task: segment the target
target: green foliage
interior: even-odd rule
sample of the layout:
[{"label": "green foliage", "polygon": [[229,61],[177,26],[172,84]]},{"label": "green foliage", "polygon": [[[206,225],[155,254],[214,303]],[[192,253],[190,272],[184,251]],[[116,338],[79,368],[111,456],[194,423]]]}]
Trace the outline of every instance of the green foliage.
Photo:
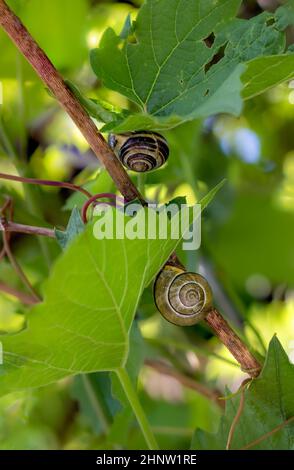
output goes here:
[{"label": "green foliage", "polygon": [[[128,355],[128,334],[142,291],[150,282],[178,243],[176,239],[160,240],[137,239],[133,240],[127,239],[97,240],[93,235],[93,227],[91,223],[86,231],[73,241],[57,262],[44,290],[45,302],[28,314],[28,327],[17,335],[3,338],[4,358],[1,393],[44,385],[66,376],[83,372],[87,373],[99,370],[113,370],[125,365]],[[41,340],[46,331],[46,346]],[[125,218],[125,224],[130,218]]]},{"label": "green foliage", "polygon": [[[254,14],[253,3],[236,0],[152,0],[131,2],[141,10],[122,2],[8,0],[10,4],[57,67],[76,97],[104,130],[162,129],[170,147],[170,157],[164,168],[146,175],[144,189],[148,200],[165,204],[198,201],[205,210],[202,220],[202,246],[198,252],[182,251],[175,240],[94,240],[92,223],[85,227],[79,214],[86,196],[54,188],[29,186],[0,179],[0,207],[8,194],[14,201],[14,222],[55,228],[56,240],[16,234],[11,237],[11,249],[22,270],[45,302],[30,309],[1,289],[7,284],[21,293],[29,293],[8,259],[0,259],[0,338],[4,351],[4,364],[0,366],[0,449],[140,449],[151,448],[190,449],[192,436],[194,449],[224,449],[240,402],[240,390],[235,396],[230,389],[245,378],[228,352],[202,323],[192,328],[179,328],[164,321],[155,309],[151,281],[174,248],[188,270],[205,272],[213,288],[215,303],[236,327],[246,343],[264,354],[260,339],[266,344],[276,330],[285,350],[275,337],[269,347],[262,375],[245,391],[245,406],[231,441],[231,449],[238,449],[269,433],[268,437],[250,448],[255,449],[293,449],[293,422],[283,425],[293,414],[293,368],[284,351],[293,359],[293,240],[294,179],[293,130],[294,83],[281,84],[293,78],[294,60],[291,27],[294,23],[294,1],[285,2],[273,13]],[[85,141],[2,30],[0,34],[0,80],[3,87],[3,103],[0,107],[0,172],[75,182],[93,194],[117,191],[112,180],[93,155]],[[215,401],[180,384],[183,377],[218,395],[227,395],[225,414]],[[152,363],[170,366],[173,379],[151,367]],[[92,72],[87,54],[91,51]],[[254,335],[249,320],[257,329]]]},{"label": "green foliage", "polygon": [[[265,435],[294,416],[293,382],[294,378],[294,365],[290,364],[289,360],[278,339],[274,337],[270,344],[264,368],[259,378],[255,380],[245,392],[245,405],[235,430],[230,449],[241,449],[257,439]],[[225,449],[231,425],[237,411],[240,399],[239,395],[226,401],[227,405],[225,415],[222,419],[218,433],[214,435],[209,435],[200,431],[196,431],[193,442],[193,449]],[[253,450],[293,449],[294,439],[294,421],[273,433],[261,442],[251,446]]]},{"label": "green foliage", "polygon": [[242,95],[244,99],[249,99],[282,82],[293,78],[294,62],[294,54],[286,54],[282,55],[271,56],[254,59],[248,62],[246,70],[241,77],[244,84]]},{"label": "green foliage", "polygon": [[55,234],[56,238],[60,245],[63,249],[78,235],[84,231],[85,227],[83,222],[81,218],[80,212],[77,207],[73,208],[67,227],[65,231],[55,229]]},{"label": "green foliage", "polygon": [[[106,129],[114,128],[117,133],[129,130],[173,127],[181,122],[222,112],[226,112],[238,115],[242,107],[241,93],[242,87],[241,76],[245,69],[245,64],[256,57],[282,53],[285,48],[285,38],[281,30],[286,26],[285,21],[280,21],[283,10],[279,9],[276,16],[264,13],[248,21],[234,18],[240,3],[238,0],[220,1],[216,2],[200,0],[192,5],[188,1],[164,0],[149,0],[141,8],[132,31],[136,37],[135,43],[118,35],[110,28],[105,32],[98,48],[92,51],[91,62],[94,71],[107,87],[119,92],[137,104],[140,111],[126,118],[122,115],[122,123],[117,125],[117,119],[112,125],[108,124]],[[269,87],[285,78],[284,68],[267,82],[255,85],[256,93],[260,93]],[[255,76],[255,67],[250,67],[250,79],[254,84]]]}]

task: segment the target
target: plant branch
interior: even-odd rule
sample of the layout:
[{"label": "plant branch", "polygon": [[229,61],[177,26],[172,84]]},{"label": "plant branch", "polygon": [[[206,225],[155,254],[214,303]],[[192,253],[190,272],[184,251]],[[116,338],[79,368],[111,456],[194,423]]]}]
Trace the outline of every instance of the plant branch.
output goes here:
[{"label": "plant branch", "polygon": [[16,298],[24,304],[27,305],[31,306],[36,304],[37,303],[38,303],[36,298],[30,295],[18,290],[13,287],[10,286],[3,282],[0,282],[0,291],[1,291]]},{"label": "plant branch", "polygon": [[228,323],[216,309],[214,309],[209,312],[205,318],[206,322],[216,335],[229,350],[241,366],[242,370],[247,373],[254,378],[258,376],[261,370],[261,365],[255,358],[244,343],[232,329]]},{"label": "plant branch", "polygon": [[243,412],[245,401],[245,388],[248,382],[248,378],[242,383],[241,388],[241,395],[239,404],[236,415],[235,416],[232,422],[229,432],[226,446],[226,450],[230,449],[231,445],[237,425]]},{"label": "plant branch", "polygon": [[225,405],[224,401],[219,399],[220,395],[218,392],[210,389],[201,383],[197,382],[192,378],[185,375],[173,369],[162,362],[150,359],[146,359],[144,364],[162,374],[172,377],[180,383],[185,387],[189,388],[204,396],[215,403],[222,409],[224,409]]},{"label": "plant branch", "polygon": [[0,179],[10,180],[28,184],[41,185],[56,187],[66,188],[74,191],[78,191],[84,194],[88,198],[92,197],[92,194],[82,187],[71,183],[40,179],[30,178],[19,176],[2,173],[0,173]]},{"label": "plant branch", "polygon": [[5,230],[3,234],[3,243],[5,251],[6,254],[9,259],[9,260],[15,271],[24,284],[32,294],[32,295],[36,302],[41,302],[41,300],[34,288],[28,279],[20,266],[14,256],[10,248],[9,241],[9,235]]},{"label": "plant branch", "polygon": [[17,223],[10,221],[6,221],[3,217],[0,221],[0,231],[7,232],[12,232],[28,234],[33,235],[38,235],[45,236],[51,238],[55,238],[55,233],[53,229],[51,229],[44,227],[33,226]]},{"label": "plant branch", "polygon": [[196,346],[189,343],[181,342],[168,338],[151,338],[143,336],[145,341],[146,341],[152,345],[159,346],[163,346],[169,348],[180,350],[187,352],[187,351],[191,351],[198,355],[206,357],[212,357],[224,362],[234,367],[239,367],[238,363],[231,360],[212,351],[206,349],[205,346]]}]

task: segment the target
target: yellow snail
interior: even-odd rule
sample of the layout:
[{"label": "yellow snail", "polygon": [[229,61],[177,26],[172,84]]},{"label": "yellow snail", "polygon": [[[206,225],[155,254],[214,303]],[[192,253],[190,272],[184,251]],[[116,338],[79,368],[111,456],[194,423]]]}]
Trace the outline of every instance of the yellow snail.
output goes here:
[{"label": "yellow snail", "polygon": [[170,265],[166,265],[158,275],[155,281],[154,288],[154,297],[157,308],[163,317],[170,322],[177,325],[184,326],[192,325],[202,320],[212,308],[212,292],[208,283],[204,277],[198,274],[187,272],[178,267]]},{"label": "yellow snail", "polygon": [[169,148],[166,139],[157,132],[139,131],[122,134],[110,134],[108,140],[111,147],[123,165],[130,170],[137,172],[147,172],[160,167],[165,163],[169,155]]}]

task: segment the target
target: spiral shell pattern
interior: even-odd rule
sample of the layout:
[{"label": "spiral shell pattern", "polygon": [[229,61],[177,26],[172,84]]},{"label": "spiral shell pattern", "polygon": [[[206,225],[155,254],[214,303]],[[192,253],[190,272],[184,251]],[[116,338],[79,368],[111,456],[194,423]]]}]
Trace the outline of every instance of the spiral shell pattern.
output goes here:
[{"label": "spiral shell pattern", "polygon": [[147,172],[160,167],[165,163],[169,155],[169,148],[166,139],[158,133],[145,131],[137,131],[118,135],[110,134],[109,139],[109,143],[124,166],[129,169],[136,172]]},{"label": "spiral shell pattern", "polygon": [[174,324],[183,326],[192,325],[203,319],[212,306],[212,293],[208,283],[204,277],[195,273],[186,272],[177,267],[167,265],[159,274],[155,282],[154,289],[154,296],[156,305],[160,313],[169,321]]}]

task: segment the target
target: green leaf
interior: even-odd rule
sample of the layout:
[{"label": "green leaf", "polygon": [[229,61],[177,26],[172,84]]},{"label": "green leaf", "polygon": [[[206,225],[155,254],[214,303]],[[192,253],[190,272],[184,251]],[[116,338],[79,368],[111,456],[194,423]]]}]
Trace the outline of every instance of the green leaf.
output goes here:
[{"label": "green leaf", "polygon": [[90,374],[83,374],[76,377],[72,389],[72,395],[74,399],[78,400],[81,411],[86,418],[94,432],[97,434],[106,433],[111,425],[113,417],[121,408],[119,402],[113,398],[111,391],[111,383],[109,373],[105,372],[97,372]]},{"label": "green leaf", "polygon": [[107,123],[107,122],[111,122],[117,119],[117,114],[114,110],[112,106],[105,102],[101,100],[101,101],[93,99],[86,98],[80,91],[78,87],[69,80],[65,80],[65,82],[75,96],[88,112],[90,115],[99,121]]},{"label": "green leaf", "polygon": [[131,19],[131,15],[129,14],[126,18],[124,25],[120,34],[121,39],[127,39],[130,34],[132,33],[133,29],[132,21]]},{"label": "green leaf", "polygon": [[[1,337],[4,354],[4,363],[1,367],[1,395],[15,390],[41,386],[57,380],[65,376],[104,370],[116,370],[125,366],[128,357],[129,345],[128,335],[140,297],[144,289],[160,269],[176,246],[179,240],[117,239],[97,240],[93,235],[93,226],[91,223],[85,231],[73,240],[57,261],[44,288],[44,302],[33,308],[28,315],[28,327],[17,335]],[[123,215],[125,224],[131,219]],[[114,213],[114,209],[109,209],[109,216]]]},{"label": "green leaf", "polygon": [[242,77],[242,79],[244,86],[242,93],[243,99],[248,99],[253,97],[282,82],[292,79],[294,76],[294,54],[281,54],[283,55],[270,56],[257,58],[247,63],[247,68]]},{"label": "green leaf", "polygon": [[275,16],[277,20],[276,22],[276,26],[279,30],[283,30],[287,27],[289,26],[293,26],[294,22],[294,0],[288,0],[283,6],[278,8],[275,13]]},{"label": "green leaf", "polygon": [[[124,419],[125,436],[126,440],[128,436],[128,429],[133,421],[133,416],[132,409],[123,391],[122,386],[115,373],[103,372],[96,372],[91,374],[76,376],[72,392],[74,398],[78,400],[82,411],[95,433],[100,434],[104,432],[107,436],[109,442],[113,437],[117,445],[122,438],[121,434],[117,443],[115,436],[117,423]],[[130,349],[126,365],[126,369],[135,388],[137,387],[138,375],[145,356],[145,344],[141,336],[136,322],[134,322],[130,334]]]},{"label": "green leaf", "polygon": [[[294,367],[290,362],[278,339],[274,337],[270,344],[265,364],[260,377],[254,380],[245,394],[245,403],[243,411],[235,429],[230,449],[240,449],[268,433],[294,416],[294,397],[293,393]],[[225,449],[230,428],[237,411],[241,395],[227,401],[226,414],[222,419],[218,433],[214,435],[197,430],[193,442],[193,449]],[[251,448],[255,450],[268,450],[279,449],[284,450],[293,448],[294,440],[294,423],[293,421]]]},{"label": "green leaf", "polygon": [[201,203],[201,211],[203,211],[210,203],[214,198],[218,191],[223,187],[226,182],[226,179],[224,179],[219,183],[202,198],[199,202],[200,205]]},{"label": "green leaf", "polygon": [[61,231],[55,228],[55,235],[58,242],[64,250],[70,242],[78,235],[84,231],[85,227],[81,217],[79,209],[76,207],[74,207],[71,214],[67,227],[65,231]]},{"label": "green leaf", "polygon": [[242,107],[241,91],[242,87],[241,76],[245,69],[245,63],[259,56],[282,53],[285,47],[285,35],[278,29],[286,23],[280,19],[284,10],[279,9],[279,18],[266,12],[249,20],[234,19],[240,4],[239,0],[200,0],[194,3],[187,0],[147,0],[140,10],[134,26],[134,32],[137,42],[129,42],[116,35],[111,28],[107,29],[102,38],[99,47],[91,52],[91,63],[94,71],[107,87],[119,92],[137,104],[139,110],[124,118],[119,122],[109,123],[104,130],[112,129],[119,132],[141,128],[148,129],[161,129],[173,127],[185,121],[222,112],[226,112],[238,115]]}]

